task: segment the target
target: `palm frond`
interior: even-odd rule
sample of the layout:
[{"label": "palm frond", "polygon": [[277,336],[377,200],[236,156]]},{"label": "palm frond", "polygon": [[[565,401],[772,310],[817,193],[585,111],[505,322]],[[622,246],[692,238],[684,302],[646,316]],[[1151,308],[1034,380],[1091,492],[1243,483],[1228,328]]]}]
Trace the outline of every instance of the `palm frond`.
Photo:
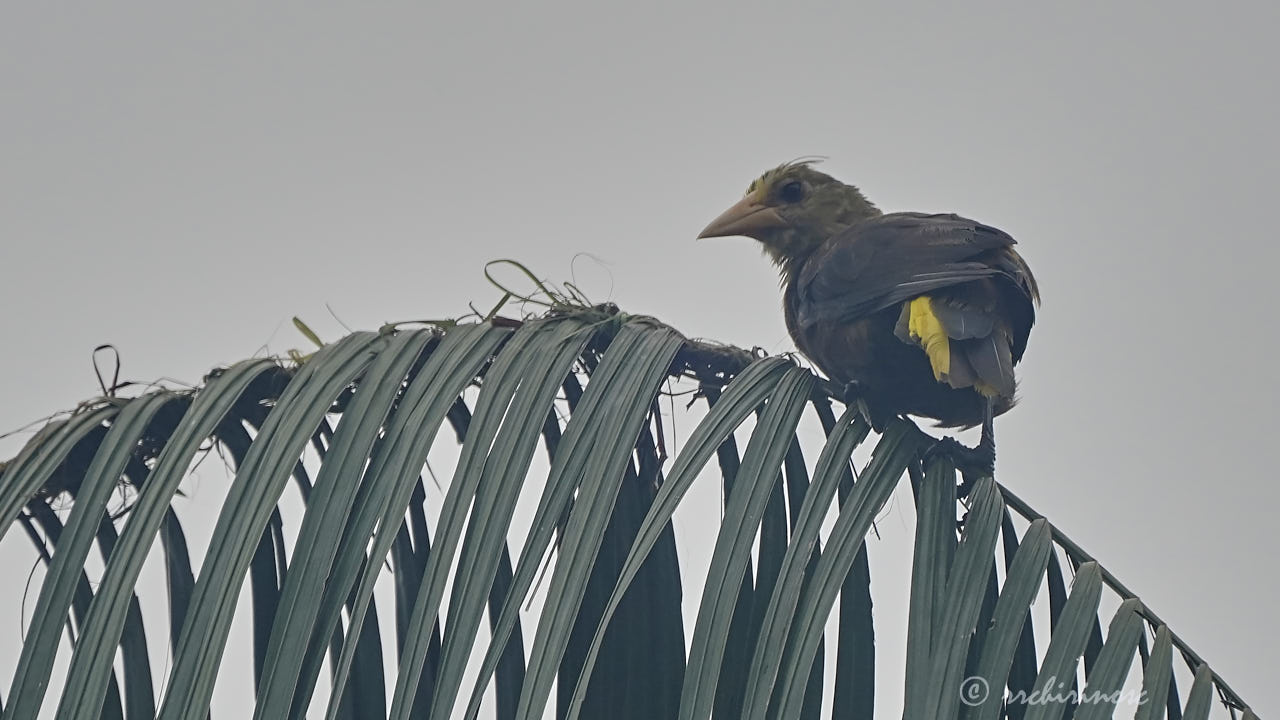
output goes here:
[{"label": "palm frond", "polygon": [[[254,668],[254,718],[398,718],[767,718],[868,717],[894,701],[875,697],[877,623],[872,612],[868,532],[899,487],[909,488],[916,507],[907,627],[879,639],[906,637],[903,706],[905,718],[1109,718],[1126,692],[1142,693],[1135,717],[1255,716],[1244,701],[1166,624],[1092,557],[1005,487],[987,478],[958,500],[955,471],[941,458],[920,466],[927,436],[905,419],[890,424],[860,469],[850,462],[871,432],[854,410],[836,417],[827,385],[791,361],[693,341],[655,320],[589,304],[571,288],[546,316],[513,322],[496,317],[353,334],[291,364],[258,358],[213,372],[199,389],[100,398],[38,431],[0,473],[0,542],[29,543],[46,567],[0,712],[2,720],[104,718],[199,720],[210,715],[214,689],[236,663]],[[710,476],[713,455],[723,484],[721,512],[697,517],[716,535],[700,588],[682,587],[679,515],[687,493]],[[180,492],[202,456],[223,451],[235,470],[206,547],[192,554],[189,514],[209,511]],[[227,651],[236,613],[252,616],[252,658]],[[806,461],[807,417],[824,428],[816,463]],[[424,482],[437,454],[453,465],[448,481]],[[139,580],[153,557],[166,570],[163,589]],[[1046,682],[1075,692],[1046,703],[1031,698]],[[699,597],[691,623],[682,617],[682,596]],[[286,489],[292,478],[304,500],[300,518]],[[1037,617],[1041,593],[1048,595],[1048,624]],[[237,601],[247,579],[252,603]]]}]

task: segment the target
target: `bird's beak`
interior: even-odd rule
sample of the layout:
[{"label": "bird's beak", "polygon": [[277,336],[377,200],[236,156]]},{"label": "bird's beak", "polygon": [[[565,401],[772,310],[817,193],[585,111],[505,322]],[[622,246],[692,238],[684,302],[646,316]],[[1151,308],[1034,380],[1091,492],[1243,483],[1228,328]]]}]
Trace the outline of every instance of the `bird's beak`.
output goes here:
[{"label": "bird's beak", "polygon": [[698,239],[739,235],[753,237],[761,231],[786,226],[786,222],[774,208],[761,204],[758,200],[755,193],[751,193],[717,217],[699,234]]}]

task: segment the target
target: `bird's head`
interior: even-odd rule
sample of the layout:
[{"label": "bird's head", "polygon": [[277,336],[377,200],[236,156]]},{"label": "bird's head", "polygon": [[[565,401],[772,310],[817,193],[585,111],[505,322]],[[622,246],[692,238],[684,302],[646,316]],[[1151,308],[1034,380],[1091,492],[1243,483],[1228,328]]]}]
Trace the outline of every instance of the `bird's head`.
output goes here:
[{"label": "bird's head", "polygon": [[774,261],[786,271],[795,263],[801,261],[833,235],[852,225],[881,214],[857,188],[843,183],[813,168],[814,160],[804,159],[784,164],[768,171],[751,183],[744,198],[716,218],[699,234],[699,238],[745,236],[758,240]]}]

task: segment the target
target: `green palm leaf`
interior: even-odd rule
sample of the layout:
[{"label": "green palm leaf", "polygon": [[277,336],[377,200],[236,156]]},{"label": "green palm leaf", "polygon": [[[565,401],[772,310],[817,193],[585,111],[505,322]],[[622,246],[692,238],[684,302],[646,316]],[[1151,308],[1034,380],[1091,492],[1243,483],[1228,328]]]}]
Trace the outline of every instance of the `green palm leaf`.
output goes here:
[{"label": "green palm leaf", "polygon": [[[836,419],[825,384],[793,362],[691,341],[655,320],[574,302],[538,318],[354,334],[290,365],[260,358],[214,372],[198,390],[99,399],[38,431],[0,472],[0,540],[31,544],[46,569],[1,710],[3,717],[204,719],[227,668],[252,661],[257,686],[242,695],[257,718],[542,718],[771,718],[870,717],[877,664],[867,533],[897,489],[908,484],[916,503],[911,585],[898,591],[909,607],[908,626],[879,633],[881,644],[905,636],[904,718],[1099,718],[1126,711],[1116,699],[1142,692],[1135,717],[1207,717],[1215,702],[1255,718],[1241,698],[1144,603],[1066,536],[999,483],[983,478],[966,500],[956,498],[956,474],[943,458],[920,467],[929,439],[906,419],[892,422],[862,468],[849,463],[870,430],[853,410]],[[725,506],[699,516],[715,537],[697,592],[681,586],[682,506],[714,455],[725,478]],[[222,448],[236,470],[221,509],[198,508],[179,491],[202,452]],[[457,436],[459,446],[440,500],[423,479],[429,457]],[[1053,611],[1043,657],[1035,653],[1032,604],[1047,585]],[[251,614],[255,641],[251,659],[226,651],[236,612]],[[193,554],[188,538],[190,512],[217,513],[208,547]],[[1049,680],[1081,693],[1071,701],[1031,702],[1029,692]],[[805,462],[809,412],[827,435],[814,465]],[[139,581],[153,556],[166,569],[163,589]],[[306,503],[299,519],[283,493],[292,476]],[[99,578],[84,569],[95,544],[104,560]],[[1120,607],[1104,626],[1098,612],[1104,596]],[[1059,555],[1076,571],[1068,594]],[[681,617],[681,595],[695,608],[688,626]],[[147,642],[169,637],[171,658]],[[108,507],[117,489],[128,499],[125,509]],[[378,587],[395,599],[379,613]],[[253,604],[237,602],[248,578]],[[838,600],[838,633],[826,632]]]}]

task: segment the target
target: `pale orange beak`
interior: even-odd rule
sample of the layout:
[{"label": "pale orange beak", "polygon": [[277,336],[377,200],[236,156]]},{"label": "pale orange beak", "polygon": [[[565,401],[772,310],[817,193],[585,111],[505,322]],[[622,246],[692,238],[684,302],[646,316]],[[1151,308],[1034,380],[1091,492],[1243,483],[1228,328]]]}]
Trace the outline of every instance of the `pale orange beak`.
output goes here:
[{"label": "pale orange beak", "polygon": [[698,235],[698,239],[715,237],[740,236],[755,237],[762,230],[784,227],[788,224],[774,208],[759,203],[755,193],[751,193],[717,217]]}]

